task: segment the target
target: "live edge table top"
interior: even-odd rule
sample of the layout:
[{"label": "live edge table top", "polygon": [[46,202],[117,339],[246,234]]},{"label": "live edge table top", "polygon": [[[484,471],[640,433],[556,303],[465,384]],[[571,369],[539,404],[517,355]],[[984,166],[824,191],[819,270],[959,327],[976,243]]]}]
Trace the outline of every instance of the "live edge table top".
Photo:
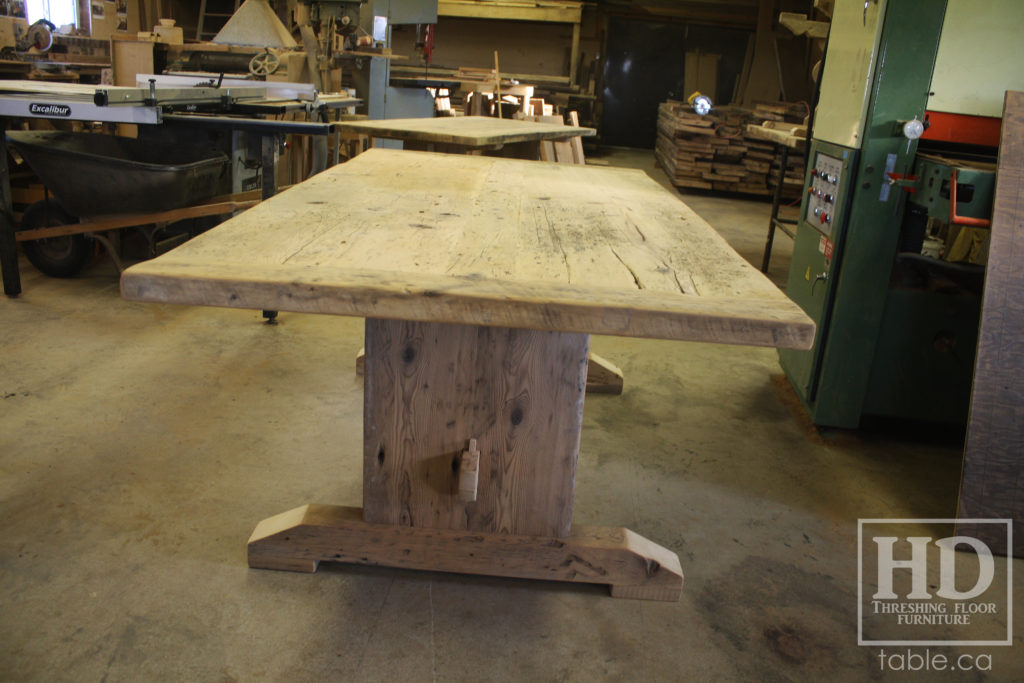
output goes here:
[{"label": "live edge table top", "polygon": [[128,268],[121,279],[124,297],[134,300],[327,314],[809,349],[815,324],[771,282],[734,252],[717,232],[684,203],[641,171],[486,157],[372,149],[279,194],[157,258]]},{"label": "live edge table top", "polygon": [[473,148],[497,147],[507,143],[562,139],[577,136],[592,136],[596,134],[595,129],[549,123],[481,116],[462,116],[454,117],[416,118],[339,122],[335,123],[339,129],[378,137],[427,143],[450,144]]}]

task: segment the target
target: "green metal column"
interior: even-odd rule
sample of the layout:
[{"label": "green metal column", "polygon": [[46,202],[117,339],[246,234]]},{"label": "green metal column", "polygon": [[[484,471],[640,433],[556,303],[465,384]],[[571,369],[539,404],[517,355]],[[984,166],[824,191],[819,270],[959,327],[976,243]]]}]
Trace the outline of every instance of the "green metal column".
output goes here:
[{"label": "green metal column", "polygon": [[[837,248],[830,268],[829,299],[822,302],[821,312],[808,311],[821,327],[815,349],[808,352],[780,351],[780,361],[816,424],[853,428],[859,424],[883,317],[906,200],[905,192],[887,182],[887,169],[903,174],[911,173],[918,144],[904,137],[898,122],[923,118],[945,10],[945,0],[889,0],[883,4],[882,29],[877,51],[859,157],[848,171],[850,193],[843,207],[844,215],[835,215],[833,233]],[[801,219],[789,282],[803,281],[809,267],[813,278],[821,262],[800,243],[814,244],[819,238],[813,226]],[[799,381],[809,370],[812,375],[810,382]],[[810,166],[817,148],[812,146]]]}]

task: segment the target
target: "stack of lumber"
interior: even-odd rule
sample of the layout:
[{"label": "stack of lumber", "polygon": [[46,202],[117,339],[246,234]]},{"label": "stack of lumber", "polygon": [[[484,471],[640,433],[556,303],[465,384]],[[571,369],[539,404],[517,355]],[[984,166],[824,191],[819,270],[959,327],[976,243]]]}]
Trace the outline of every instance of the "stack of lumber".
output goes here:
[{"label": "stack of lumber", "polygon": [[[772,192],[781,160],[781,153],[773,142],[752,137],[746,133],[748,125],[774,121],[793,126],[799,125],[805,110],[802,104],[758,105],[754,108],[720,107],[703,117],[697,115],[687,103],[669,100],[659,106],[656,158],[676,187],[705,189],[767,196]],[[802,184],[803,154],[791,149],[787,166],[784,194],[791,196],[799,194]]]}]

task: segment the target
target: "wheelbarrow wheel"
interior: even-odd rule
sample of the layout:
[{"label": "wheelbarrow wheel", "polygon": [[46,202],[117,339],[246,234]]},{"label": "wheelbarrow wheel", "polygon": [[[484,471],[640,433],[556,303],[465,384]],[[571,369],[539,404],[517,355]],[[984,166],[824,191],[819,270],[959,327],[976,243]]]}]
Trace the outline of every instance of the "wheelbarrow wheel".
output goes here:
[{"label": "wheelbarrow wheel", "polygon": [[[26,241],[21,244],[28,260],[40,271],[52,277],[66,278],[75,277],[92,259],[95,252],[95,243],[82,234],[76,234]],[[74,223],[78,220],[69,214],[54,202],[39,201],[29,206],[23,215],[20,228],[24,230]]]}]

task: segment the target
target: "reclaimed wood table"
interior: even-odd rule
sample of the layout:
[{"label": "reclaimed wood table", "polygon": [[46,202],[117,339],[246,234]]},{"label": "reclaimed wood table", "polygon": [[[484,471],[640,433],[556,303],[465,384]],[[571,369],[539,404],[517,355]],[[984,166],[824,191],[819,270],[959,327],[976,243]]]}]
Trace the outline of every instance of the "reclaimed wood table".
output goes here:
[{"label": "reclaimed wood table", "polygon": [[[340,130],[351,135],[369,136],[401,140],[405,149],[459,154],[486,153],[490,155],[537,160],[561,160],[575,155],[567,139],[581,135],[590,136],[596,134],[594,129],[575,126],[565,126],[560,116],[548,117],[555,121],[537,121],[535,117],[513,120],[482,116],[366,120],[339,123]],[[622,371],[609,360],[592,353],[589,357],[589,370],[586,390],[591,393],[622,394],[625,379]],[[364,374],[365,350],[361,349],[356,358],[356,370],[358,374]],[[546,155],[544,145],[554,145],[548,149]],[[582,151],[580,151],[578,163],[582,163]]]},{"label": "reclaimed wood table", "polygon": [[453,153],[466,153],[475,151],[498,152],[503,156],[540,160],[540,145],[541,141],[560,140],[580,136],[593,136],[597,132],[591,128],[563,125],[552,123],[481,116],[394,119],[342,122],[336,124],[341,131],[373,137],[401,140],[406,150],[420,150]]},{"label": "reclaimed wood table", "polygon": [[129,268],[122,277],[123,295],[130,300],[291,311],[365,317],[366,367],[364,391],[363,508],[308,504],[259,522],[248,544],[250,567],[313,572],[321,560],[610,585],[613,597],[678,600],[683,576],[677,554],[624,528],[571,525],[590,333],[807,349],[813,343],[814,323],[676,196],[639,171],[484,157],[373,149],[285,191],[162,256]]}]

